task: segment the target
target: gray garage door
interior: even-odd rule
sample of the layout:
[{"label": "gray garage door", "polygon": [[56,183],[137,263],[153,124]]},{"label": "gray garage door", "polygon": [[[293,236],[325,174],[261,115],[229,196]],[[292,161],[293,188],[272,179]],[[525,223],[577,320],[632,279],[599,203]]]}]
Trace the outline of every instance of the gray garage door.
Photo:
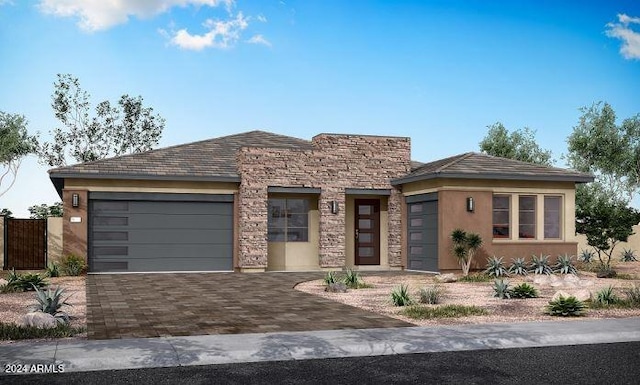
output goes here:
[{"label": "gray garage door", "polygon": [[438,223],[437,219],[438,209],[437,193],[432,193],[407,197],[408,212],[407,235],[408,243],[407,247],[408,255],[408,269],[412,270],[429,271],[438,271]]},{"label": "gray garage door", "polygon": [[89,268],[91,272],[211,271],[232,270],[233,240],[233,195],[176,194],[114,193],[89,193]]}]

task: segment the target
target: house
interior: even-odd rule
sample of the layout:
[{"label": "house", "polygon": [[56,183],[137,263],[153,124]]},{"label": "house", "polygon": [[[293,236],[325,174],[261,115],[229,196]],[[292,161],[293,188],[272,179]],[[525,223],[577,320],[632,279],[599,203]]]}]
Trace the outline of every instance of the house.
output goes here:
[{"label": "house", "polygon": [[449,234],[458,227],[479,233],[485,241],[482,255],[528,256],[533,253],[576,254],[577,245],[574,228],[575,185],[593,180],[591,175],[472,153],[468,153],[425,164],[410,161],[410,138],[360,135],[319,134],[310,141],[259,131],[255,131],[49,170],[50,177],[64,203],[63,253],[86,256],[90,272],[321,270],[348,267],[360,269],[405,269],[431,271],[458,269],[457,261],[451,256]]}]

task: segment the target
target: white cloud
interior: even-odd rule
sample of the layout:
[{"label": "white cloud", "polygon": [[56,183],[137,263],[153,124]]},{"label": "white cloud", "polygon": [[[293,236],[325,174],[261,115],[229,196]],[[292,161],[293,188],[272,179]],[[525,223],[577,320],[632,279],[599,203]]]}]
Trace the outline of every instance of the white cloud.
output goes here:
[{"label": "white cloud", "polygon": [[622,40],[622,45],[619,52],[627,59],[640,59],[640,32],[634,31],[630,26],[634,24],[640,24],[640,17],[631,17],[625,14],[618,14],[618,23],[608,23],[607,28],[606,35],[610,37]]},{"label": "white cloud", "polygon": [[46,13],[61,17],[75,17],[79,19],[78,24],[83,30],[90,31],[104,30],[118,24],[126,23],[131,15],[140,18],[148,18],[165,12],[173,7],[202,6],[215,7],[224,6],[229,13],[235,4],[235,0],[40,0],[39,5],[40,10]]},{"label": "white cloud", "polygon": [[209,30],[203,34],[191,34],[186,29],[182,29],[176,32],[170,40],[171,44],[175,45],[183,49],[192,50],[200,50],[211,47],[216,48],[227,48],[234,45],[240,38],[241,32],[248,27],[249,18],[245,18],[240,11],[235,18],[224,21],[209,19],[202,25]]},{"label": "white cloud", "polygon": [[254,44],[259,44],[271,47],[272,45],[263,35],[259,34],[252,36],[251,38],[247,40],[247,43]]},{"label": "white cloud", "polygon": [[267,22],[267,18],[263,15],[259,15],[255,18],[260,22],[266,23]]}]

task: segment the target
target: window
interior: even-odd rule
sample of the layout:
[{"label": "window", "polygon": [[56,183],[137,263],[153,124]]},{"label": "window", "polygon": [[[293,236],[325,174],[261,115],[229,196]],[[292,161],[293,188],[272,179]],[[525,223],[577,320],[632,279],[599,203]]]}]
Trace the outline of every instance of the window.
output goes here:
[{"label": "window", "polygon": [[305,199],[269,199],[268,204],[268,241],[275,242],[308,242],[308,222],[309,200]]},{"label": "window", "polygon": [[557,239],[561,238],[561,222],[562,200],[561,196],[544,196],[544,239]]},{"label": "window", "polygon": [[519,196],[519,233],[518,235],[520,239],[536,239],[536,196]]},{"label": "window", "polygon": [[506,195],[493,195],[493,238],[510,238],[510,196]]}]

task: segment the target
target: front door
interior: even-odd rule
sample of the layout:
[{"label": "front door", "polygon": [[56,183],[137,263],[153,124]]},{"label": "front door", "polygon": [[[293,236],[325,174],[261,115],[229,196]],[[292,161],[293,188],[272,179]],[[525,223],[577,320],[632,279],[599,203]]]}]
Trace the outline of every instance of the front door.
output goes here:
[{"label": "front door", "polygon": [[355,199],[355,265],[380,265],[380,201],[371,199]]}]

